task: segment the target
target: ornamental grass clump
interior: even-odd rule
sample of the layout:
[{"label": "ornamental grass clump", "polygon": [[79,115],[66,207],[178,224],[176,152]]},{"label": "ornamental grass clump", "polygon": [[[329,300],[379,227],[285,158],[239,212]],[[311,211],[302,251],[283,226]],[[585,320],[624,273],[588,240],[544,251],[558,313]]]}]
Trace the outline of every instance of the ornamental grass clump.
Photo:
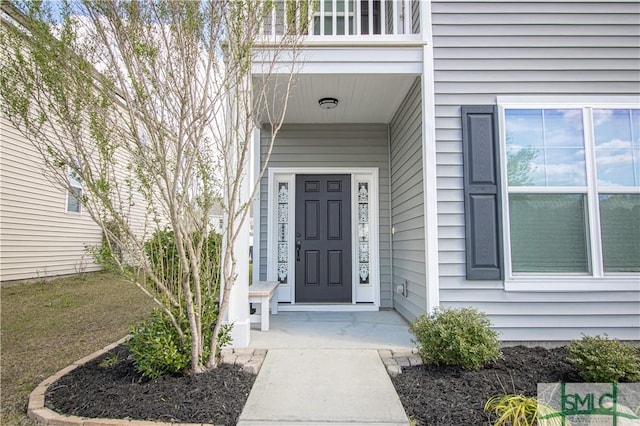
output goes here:
[{"label": "ornamental grass clump", "polygon": [[563,419],[560,413],[556,412],[553,408],[541,403],[534,397],[530,397],[520,394],[496,395],[487,401],[484,407],[485,412],[494,414],[497,418],[493,424],[495,426],[569,426],[570,423]]},{"label": "ornamental grass clump", "polygon": [[491,324],[486,315],[473,308],[449,309],[442,309],[436,308],[432,314],[424,314],[410,324],[410,331],[416,338],[412,340],[418,347],[420,357],[424,364],[461,366],[468,369],[476,370],[482,368],[485,364],[498,359],[501,355],[496,331],[490,329]]},{"label": "ornamental grass clump", "polygon": [[583,334],[583,339],[572,341],[568,348],[567,360],[576,367],[581,378],[587,382],[599,383],[622,382],[640,381],[640,356],[639,349],[627,343],[622,342],[616,339],[609,339],[607,335],[601,336],[588,336]]}]

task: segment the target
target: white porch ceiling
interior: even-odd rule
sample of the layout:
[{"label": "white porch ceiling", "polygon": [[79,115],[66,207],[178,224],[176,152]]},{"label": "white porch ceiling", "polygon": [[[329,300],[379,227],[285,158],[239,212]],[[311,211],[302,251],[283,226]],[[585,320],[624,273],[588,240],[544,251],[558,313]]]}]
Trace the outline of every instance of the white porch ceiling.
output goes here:
[{"label": "white porch ceiling", "polygon": [[[285,123],[389,123],[416,77],[415,75],[401,74],[300,74],[295,77],[294,85],[290,93],[285,119]],[[337,108],[330,110],[321,109],[318,105],[318,100],[325,97],[332,97],[340,100]]]}]

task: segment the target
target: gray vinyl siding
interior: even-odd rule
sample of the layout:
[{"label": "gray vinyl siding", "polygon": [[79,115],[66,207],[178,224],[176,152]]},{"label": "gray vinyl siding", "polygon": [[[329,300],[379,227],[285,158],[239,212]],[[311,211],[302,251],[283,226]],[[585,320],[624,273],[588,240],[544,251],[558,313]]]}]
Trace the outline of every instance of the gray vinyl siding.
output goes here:
[{"label": "gray vinyl siding", "polygon": [[638,2],[488,2],[482,1],[462,2],[432,1],[435,71],[440,299],[444,306],[474,306],[488,313],[503,340],[564,340],[580,337],[580,333],[595,334],[604,333],[623,339],[638,339],[640,323],[640,292],[505,292],[500,281],[469,281],[465,280],[463,182],[460,105],[493,105],[499,95],[638,95],[640,87],[638,70],[640,66],[638,43],[640,16]]},{"label": "gray vinyl siding", "polygon": [[[381,307],[391,307],[390,243],[388,129],[387,124],[341,124],[337,125],[289,124],[281,129],[275,141],[269,167],[294,167],[298,168],[311,167],[377,167],[379,174],[379,224]],[[265,176],[261,182],[260,195],[260,279],[265,281],[267,273],[266,269],[268,248],[267,239],[268,182]],[[265,156],[269,141],[265,130],[261,145],[261,159]]]},{"label": "gray vinyl siding", "polygon": [[406,318],[412,320],[426,311],[425,234],[424,221],[424,194],[422,164],[422,112],[420,78],[416,80],[390,124],[391,166],[391,200],[392,226],[396,228],[392,246],[393,254],[393,284],[398,285],[407,281],[408,297],[394,292],[394,308]]}]

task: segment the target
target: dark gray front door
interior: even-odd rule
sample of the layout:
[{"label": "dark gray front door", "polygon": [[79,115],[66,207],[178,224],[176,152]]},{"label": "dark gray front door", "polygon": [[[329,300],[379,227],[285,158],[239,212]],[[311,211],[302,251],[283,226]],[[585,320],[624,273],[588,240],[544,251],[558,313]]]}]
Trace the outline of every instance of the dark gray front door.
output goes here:
[{"label": "dark gray front door", "polygon": [[352,302],[351,256],[351,192],[350,175],[297,175],[296,180],[295,233],[296,255],[296,302],[318,303],[337,302]]}]

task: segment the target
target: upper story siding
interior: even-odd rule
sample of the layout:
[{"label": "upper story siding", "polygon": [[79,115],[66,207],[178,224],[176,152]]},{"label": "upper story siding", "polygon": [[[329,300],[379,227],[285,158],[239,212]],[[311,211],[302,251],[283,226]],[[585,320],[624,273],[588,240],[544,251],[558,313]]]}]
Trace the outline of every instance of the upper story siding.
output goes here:
[{"label": "upper story siding", "polygon": [[505,340],[561,340],[578,337],[580,333],[607,333],[622,338],[636,338],[640,324],[639,306],[640,292],[600,292],[544,293],[505,292],[501,281],[469,281],[465,280],[463,180],[460,105],[495,105],[497,96],[550,95],[556,96],[625,95],[640,96],[640,51],[637,46],[640,35],[640,4],[636,1],[565,1],[544,2],[540,1],[432,1],[436,114],[440,298],[443,305],[452,306],[473,305],[487,312]]},{"label": "upper story siding", "polygon": [[636,94],[638,87],[638,69],[640,54],[637,41],[640,36],[638,13],[640,5],[636,2],[437,2],[432,3],[436,91],[437,106],[458,105],[465,103],[493,103],[497,94]]}]

